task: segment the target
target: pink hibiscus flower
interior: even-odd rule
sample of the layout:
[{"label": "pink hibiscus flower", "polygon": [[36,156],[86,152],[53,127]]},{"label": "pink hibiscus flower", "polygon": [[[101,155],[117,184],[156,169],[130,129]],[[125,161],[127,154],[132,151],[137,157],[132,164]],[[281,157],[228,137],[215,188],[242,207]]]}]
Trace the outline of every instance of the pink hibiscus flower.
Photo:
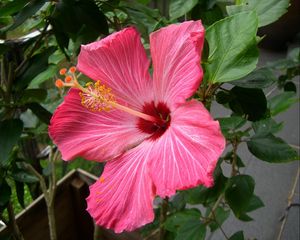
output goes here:
[{"label": "pink hibiscus flower", "polygon": [[74,74],[66,79],[66,83],[59,81],[57,86],[68,86],[72,87],[62,103],[54,113],[49,129],[50,136],[60,149],[63,160],[70,160],[78,156],[101,162],[107,161],[103,174],[97,182],[90,187],[90,194],[87,200],[87,209],[98,225],[113,229],[118,233],[124,231],[131,231],[152,221],[154,217],[152,204],[155,196],[165,197],[174,195],[179,190],[194,187],[200,184],[209,187],[213,185],[213,173],[216,163],[224,148],[225,144],[218,122],[213,120],[209,113],[201,103],[195,100],[186,101],[197,89],[202,79],[203,73],[200,63],[204,39],[204,29],[200,21],[189,21],[177,25],[173,24],[149,35],[153,69],[153,81],[148,71],[150,64],[137,31],[131,27],[115,33],[99,41],[82,46],[77,67],[81,72],[97,82],[83,87],[78,84]]}]

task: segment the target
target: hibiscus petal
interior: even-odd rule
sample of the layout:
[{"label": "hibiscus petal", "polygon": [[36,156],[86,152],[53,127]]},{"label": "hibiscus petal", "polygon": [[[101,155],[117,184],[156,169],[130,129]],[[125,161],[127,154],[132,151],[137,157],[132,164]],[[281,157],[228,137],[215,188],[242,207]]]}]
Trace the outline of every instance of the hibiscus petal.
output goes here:
[{"label": "hibiscus petal", "polygon": [[62,154],[62,158],[65,160],[70,160],[78,156],[84,157],[89,160],[101,161],[108,160],[135,146],[148,136],[136,128],[137,118],[127,113],[117,110],[112,110],[108,112],[92,112],[81,105],[81,101],[78,90],[72,89],[69,92],[62,103],[55,112],[51,120],[49,128],[49,133],[54,142],[58,147]]},{"label": "hibiscus petal", "polygon": [[147,100],[152,99],[152,83],[148,69],[150,64],[145,51],[141,42],[139,33],[132,27],[131,27],[115,33],[99,41],[86,45],[82,45],[80,54],[79,54],[77,68],[83,73],[92,79],[99,80],[111,88],[113,92],[123,103],[127,103],[128,105],[137,109],[141,109],[143,104]]},{"label": "hibiscus petal", "polygon": [[150,45],[153,64],[153,69],[154,89],[156,96],[157,102],[162,101],[166,102],[172,111],[177,106],[191,96],[197,89],[202,79],[203,73],[200,63],[201,59],[201,54],[204,41],[204,29],[200,21],[190,21],[176,25],[174,24],[156,31],[150,35]]},{"label": "hibiscus petal", "polygon": [[190,188],[202,184],[208,187],[213,186],[213,172],[217,162],[225,147],[225,140],[220,130],[219,122],[213,120],[208,112],[201,103],[194,101],[190,101],[178,108],[171,116],[171,124],[168,130],[154,144],[152,148],[153,155],[150,162],[151,176],[157,189],[157,195],[162,197],[174,195],[176,190]]},{"label": "hibiscus petal", "polygon": [[146,142],[127,152],[123,155],[116,159],[107,163],[103,173],[98,181],[90,187],[90,194],[87,200],[88,207],[87,210],[95,220],[97,224],[114,230],[117,234],[123,231],[131,231],[153,221],[154,217],[152,204],[154,199],[154,186],[148,172],[147,161],[147,157],[149,153],[146,146],[148,142]]}]

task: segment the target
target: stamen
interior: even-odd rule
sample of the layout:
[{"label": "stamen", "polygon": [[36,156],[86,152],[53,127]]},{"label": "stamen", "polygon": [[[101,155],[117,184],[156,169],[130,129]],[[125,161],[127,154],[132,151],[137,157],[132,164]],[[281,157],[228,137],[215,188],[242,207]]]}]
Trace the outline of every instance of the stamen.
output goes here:
[{"label": "stamen", "polygon": [[[77,79],[77,76],[75,75],[76,67],[71,67],[68,72],[71,73],[71,76],[69,75],[65,77],[65,83],[61,79],[57,79],[55,83],[56,87],[60,88],[65,87],[70,87],[75,88],[80,90],[79,94],[81,98],[81,103],[83,106],[91,111],[108,111],[114,108],[121,110],[133,115],[141,118],[145,120],[153,122],[159,121],[154,117],[132,109],[117,103],[114,95],[111,91],[111,89],[102,84],[98,81],[94,83],[90,82],[85,85],[85,87],[81,86]],[[65,69],[61,69],[59,74],[66,74]]]}]

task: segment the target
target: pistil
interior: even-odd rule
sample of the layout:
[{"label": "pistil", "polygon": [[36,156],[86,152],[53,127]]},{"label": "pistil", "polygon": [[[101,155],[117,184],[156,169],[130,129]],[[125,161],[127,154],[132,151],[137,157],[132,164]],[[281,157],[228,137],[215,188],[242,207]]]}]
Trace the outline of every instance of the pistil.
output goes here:
[{"label": "pistil", "polygon": [[55,85],[59,88],[66,87],[70,87],[81,90],[79,94],[81,98],[81,104],[88,109],[92,111],[108,111],[114,108],[128,113],[143,119],[147,121],[154,122],[154,123],[158,121],[155,117],[132,109],[126,106],[120,104],[116,102],[115,97],[111,92],[111,89],[106,87],[104,84],[100,84],[100,80],[95,83],[87,83],[85,87],[81,86],[77,79],[77,76],[75,75],[76,67],[71,67],[68,72],[66,68],[60,69],[60,74],[66,76],[64,82],[60,79],[56,79]]}]

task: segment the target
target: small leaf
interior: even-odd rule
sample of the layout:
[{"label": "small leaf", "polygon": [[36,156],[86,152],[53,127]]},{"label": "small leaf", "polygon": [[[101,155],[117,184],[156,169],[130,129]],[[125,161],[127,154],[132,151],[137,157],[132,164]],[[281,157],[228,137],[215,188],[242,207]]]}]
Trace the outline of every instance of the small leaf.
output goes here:
[{"label": "small leaf", "polygon": [[297,102],[299,102],[299,100],[294,92],[284,92],[280,94],[275,96],[268,100],[270,111],[272,116],[274,116],[278,114],[279,113],[283,112],[289,108],[292,105]]},{"label": "small leaf", "polygon": [[270,0],[266,1],[258,0],[247,0],[242,2],[244,3],[240,5],[235,5],[227,6],[226,9],[229,15],[231,15],[244,11],[255,10],[257,13],[259,21],[259,27],[265,26],[273,22],[274,22],[287,12],[287,9],[289,5],[289,0]]},{"label": "small leaf", "polygon": [[274,83],[276,82],[276,78],[272,71],[268,68],[261,68],[254,71],[243,78],[241,79],[230,82],[232,84],[236,86],[247,88],[265,88],[270,86]]},{"label": "small leaf", "polygon": [[184,194],[182,192],[178,192],[172,199],[172,201],[170,203],[171,208],[175,209],[177,211],[183,210],[185,208],[186,204],[185,197],[184,199]]},{"label": "small leaf", "polygon": [[246,212],[251,212],[262,207],[264,207],[264,203],[262,201],[258,196],[254,195],[251,198],[248,206]]},{"label": "small leaf", "polygon": [[8,16],[13,14],[17,12],[25,6],[30,0],[17,0],[8,2],[3,6],[1,6],[0,11],[0,16]]},{"label": "small leaf", "polygon": [[194,209],[194,208],[192,209],[186,209],[175,213],[168,217],[164,225],[165,229],[172,232],[177,232],[178,228],[183,225],[184,225],[185,222],[193,221],[197,221],[198,219],[200,222],[201,213],[198,209]]},{"label": "small leaf", "polygon": [[47,95],[47,90],[39,88],[37,89],[27,89],[22,92],[23,94],[19,102],[21,103],[19,104],[25,104],[29,103],[38,102],[38,103],[42,102],[46,99]]},{"label": "small leaf", "polygon": [[11,189],[7,182],[3,178],[3,180],[4,181],[0,182],[0,205],[1,207],[5,206],[8,202],[10,198],[11,194]]},{"label": "small leaf", "polygon": [[229,179],[228,184],[225,191],[225,198],[230,207],[238,218],[246,211],[249,205],[251,197],[253,196],[254,188],[255,183],[252,177],[248,175],[238,175]]},{"label": "small leaf", "polygon": [[50,64],[47,69],[44,71],[40,73],[35,77],[34,78],[30,83],[28,87],[29,88],[34,88],[39,87],[39,85],[48,80],[52,78],[57,74],[58,70],[58,66],[56,65]]},{"label": "small leaf", "polygon": [[185,239],[194,240],[205,240],[206,232],[206,226],[202,223],[201,223],[199,219],[197,220],[191,220],[186,222],[178,229],[177,234],[175,240],[187,240]]},{"label": "small leaf", "polygon": [[214,215],[215,221],[212,222],[209,226],[212,232],[218,229],[226,220],[230,215],[230,210],[225,210],[224,208],[220,207],[219,207],[215,210]]},{"label": "small leaf", "polygon": [[52,116],[52,114],[46,109],[39,104],[37,103],[30,103],[26,105],[41,121],[47,124],[50,124],[50,120]]},{"label": "small leaf", "polygon": [[260,89],[252,89],[237,87],[233,87],[230,91],[232,95],[234,97],[229,103],[229,105],[233,112],[234,112],[239,115],[246,115],[250,121],[256,121],[266,116],[267,112],[267,101],[263,91]]},{"label": "small leaf", "polygon": [[17,172],[12,174],[12,178],[13,177],[15,181],[26,183],[33,183],[38,182],[38,178],[35,176],[24,171],[19,171]]},{"label": "small leaf", "polygon": [[23,182],[15,181],[16,191],[18,201],[20,205],[24,208],[25,208],[24,197],[24,184]]},{"label": "small leaf", "polygon": [[247,120],[241,117],[237,116],[230,116],[232,117],[220,118],[216,119],[219,121],[222,131],[236,130],[237,129],[242,127],[247,121]]},{"label": "small leaf", "polygon": [[230,237],[229,240],[244,240],[244,236],[243,231],[239,231],[237,232]]},{"label": "small leaf", "polygon": [[173,20],[178,18],[189,12],[198,2],[198,0],[171,0],[170,3],[169,7],[169,11],[170,19]]},{"label": "small leaf", "polygon": [[18,91],[19,90],[26,88],[29,83],[39,74],[47,69],[48,65],[48,57],[54,52],[55,48],[56,47],[50,47],[44,51],[31,57],[27,64],[25,64],[16,78],[16,82],[15,87]]},{"label": "small leaf", "polygon": [[295,160],[299,160],[299,157],[296,151],[280,138],[274,136],[274,135],[270,134],[269,135],[263,136],[262,137],[258,136],[256,138],[255,134],[247,143],[248,148],[251,153],[259,159],[265,161],[272,163],[281,163],[290,162]]},{"label": "small leaf", "polygon": [[2,29],[2,31],[6,31],[15,29],[16,28],[21,25],[24,21],[31,17],[45,4],[46,0],[34,0],[32,1],[31,1],[23,7],[21,11],[14,17],[14,23],[11,25]]},{"label": "small leaf", "polygon": [[209,44],[209,53],[208,64],[204,65],[208,81],[214,83],[227,82],[242,78],[255,69],[258,59],[258,52],[256,44],[257,20],[257,15],[253,12],[246,12],[234,15],[223,19],[215,23],[208,28],[206,32],[206,38]]},{"label": "small leaf", "polygon": [[14,146],[15,145],[16,145],[21,135],[23,128],[23,122],[19,119],[12,119],[8,120],[2,121],[0,123],[0,165],[6,165],[6,163],[9,157],[9,155]]},{"label": "small leaf", "polygon": [[255,132],[255,137],[262,137],[267,135],[271,133],[273,134],[278,132],[282,129],[283,125],[283,123],[276,123],[272,118],[268,118],[266,119],[265,119],[255,122],[252,123],[252,126]]}]

